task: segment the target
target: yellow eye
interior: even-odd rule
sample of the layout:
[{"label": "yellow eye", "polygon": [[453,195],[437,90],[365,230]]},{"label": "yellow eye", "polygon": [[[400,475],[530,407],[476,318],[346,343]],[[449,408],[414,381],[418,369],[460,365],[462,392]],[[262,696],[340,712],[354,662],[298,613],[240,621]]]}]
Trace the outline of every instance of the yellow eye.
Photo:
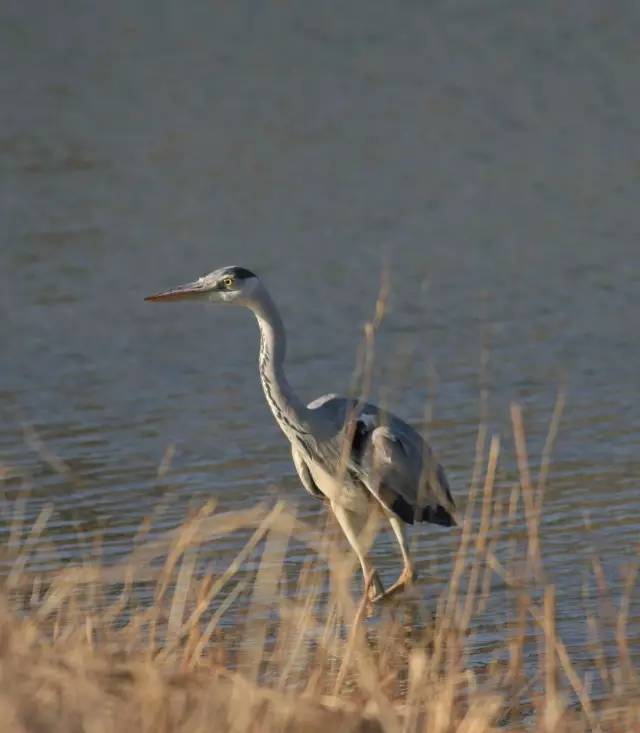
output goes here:
[{"label": "yellow eye", "polygon": [[223,279],[223,284],[226,288],[230,288],[232,287],[234,283],[234,279],[230,277],[227,277]]}]

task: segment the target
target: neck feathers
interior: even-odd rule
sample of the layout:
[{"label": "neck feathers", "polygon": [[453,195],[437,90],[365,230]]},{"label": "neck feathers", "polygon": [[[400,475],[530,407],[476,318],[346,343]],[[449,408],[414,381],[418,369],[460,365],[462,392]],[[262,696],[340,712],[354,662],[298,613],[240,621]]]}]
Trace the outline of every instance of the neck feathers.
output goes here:
[{"label": "neck feathers", "polygon": [[259,363],[259,372],[266,400],[276,420],[285,434],[292,441],[307,434],[306,419],[307,409],[292,391],[284,372],[284,363],[286,352],[286,335],[282,321],[275,305],[263,288],[261,294],[250,306],[258,320],[261,336]]}]

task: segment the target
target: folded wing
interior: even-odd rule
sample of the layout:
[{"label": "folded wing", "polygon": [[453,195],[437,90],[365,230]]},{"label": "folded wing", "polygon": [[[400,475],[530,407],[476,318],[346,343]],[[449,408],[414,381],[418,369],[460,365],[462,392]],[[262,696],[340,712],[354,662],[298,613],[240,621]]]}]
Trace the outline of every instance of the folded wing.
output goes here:
[{"label": "folded wing", "polygon": [[325,464],[336,463],[336,457],[343,454],[344,439],[350,440],[349,451],[348,472],[352,479],[361,482],[384,507],[408,523],[427,522],[448,526],[455,525],[455,505],[444,470],[418,432],[398,417],[370,404],[358,405],[352,400],[331,394],[321,397],[309,404],[310,408],[323,416],[335,432],[317,445]]}]

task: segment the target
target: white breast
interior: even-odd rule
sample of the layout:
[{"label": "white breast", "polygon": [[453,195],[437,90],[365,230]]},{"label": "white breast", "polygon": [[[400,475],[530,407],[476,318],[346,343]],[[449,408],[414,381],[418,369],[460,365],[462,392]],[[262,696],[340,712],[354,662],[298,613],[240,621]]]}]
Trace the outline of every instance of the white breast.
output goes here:
[{"label": "white breast", "polygon": [[310,461],[308,466],[314,481],[316,485],[320,490],[330,501],[352,511],[360,513],[366,513],[369,509],[370,497],[368,490],[349,481],[341,482],[337,481],[336,478],[320,466]]}]

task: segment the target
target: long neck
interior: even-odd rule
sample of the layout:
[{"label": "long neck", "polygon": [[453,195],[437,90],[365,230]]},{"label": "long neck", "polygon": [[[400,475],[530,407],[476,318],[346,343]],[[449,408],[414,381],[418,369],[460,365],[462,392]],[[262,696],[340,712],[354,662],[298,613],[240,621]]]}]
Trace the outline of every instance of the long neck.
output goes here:
[{"label": "long neck", "polygon": [[258,320],[261,336],[259,363],[259,373],[267,402],[280,427],[290,440],[308,433],[308,410],[291,389],[284,372],[284,362],[286,351],[286,333],[278,311],[267,291],[262,288],[259,297],[249,305]]}]

